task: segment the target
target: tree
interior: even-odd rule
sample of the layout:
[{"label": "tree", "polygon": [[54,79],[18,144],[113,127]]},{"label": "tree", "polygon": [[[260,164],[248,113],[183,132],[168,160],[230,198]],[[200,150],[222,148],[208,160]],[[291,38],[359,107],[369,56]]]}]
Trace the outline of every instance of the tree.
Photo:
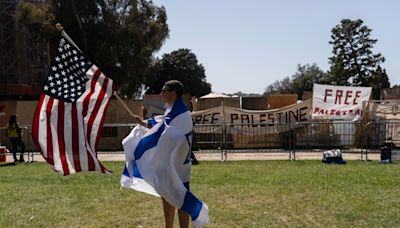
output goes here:
[{"label": "tree", "polygon": [[372,85],[372,98],[375,99],[382,99],[381,96],[381,89],[386,88],[390,88],[390,83],[387,75],[385,69],[383,69],[379,66],[378,65],[377,69],[373,74],[370,81],[370,85]]},{"label": "tree", "polygon": [[166,81],[175,79],[181,81],[183,84],[185,89],[185,93],[189,93],[192,96],[200,97],[211,92],[211,84],[206,81],[205,69],[202,64],[199,64],[196,55],[188,49],[179,49],[168,54],[164,54],[160,60],[156,60],[147,78],[145,83],[148,88],[146,94],[151,94],[160,93],[163,85]]},{"label": "tree", "polygon": [[22,2],[18,5],[18,9],[16,12],[16,17],[20,23],[27,27],[28,31],[30,31],[31,37],[36,41],[41,41],[48,40],[52,38],[56,35],[56,30],[54,24],[55,19],[51,9],[48,5],[37,5],[30,3],[26,2]]},{"label": "tree", "polygon": [[264,95],[275,94],[293,94],[294,92],[292,81],[290,78],[291,77],[285,77],[284,79],[280,81],[276,81],[271,85],[270,85],[267,87],[265,92]]},{"label": "tree", "polygon": [[291,78],[287,77],[280,81],[277,81],[270,85],[266,88],[265,95],[272,94],[298,94],[298,98],[301,99],[302,95],[303,95],[304,91],[312,91],[314,83],[320,83],[322,84],[327,83],[328,78],[327,77],[327,73],[323,72],[315,63],[311,65],[308,64],[304,65],[297,65],[297,71]]},{"label": "tree", "polygon": [[378,84],[373,84],[376,79],[372,78],[380,75],[377,71],[380,64],[385,61],[384,57],[379,53],[377,54],[373,54],[372,49],[377,40],[370,38],[371,29],[364,25],[362,19],[355,20],[343,19],[340,24],[335,26],[332,30],[331,40],[329,43],[333,45],[333,56],[328,59],[331,65],[330,72],[330,79],[332,84],[339,85],[370,86],[378,86]]},{"label": "tree", "polygon": [[315,63],[310,66],[309,64],[303,65],[298,65],[298,67],[297,71],[292,77],[292,87],[296,94],[298,94],[299,98],[300,99],[303,95],[304,91],[312,91],[313,89],[313,84],[316,83],[323,84],[327,83],[327,73],[323,72]]},{"label": "tree", "polygon": [[[19,8],[23,15],[19,19],[20,23],[28,27],[31,33],[35,34],[39,34],[45,31],[49,31],[48,24],[53,25],[57,22],[61,23],[67,32],[88,57],[92,61],[101,68],[104,74],[113,79],[120,93],[131,97],[137,93],[143,82],[153,58],[153,53],[159,49],[168,35],[169,30],[166,22],[167,18],[164,7],[159,7],[147,0],[97,0],[79,1],[73,0],[69,1],[57,0],[53,0],[51,5],[28,5],[29,3],[21,2]],[[43,20],[32,20],[38,7],[53,14],[53,16],[43,18]]]},{"label": "tree", "polygon": [[262,94],[254,93],[245,93],[241,91],[237,91],[239,92],[236,92],[232,94],[226,94],[229,96],[246,97],[255,97],[262,96]]}]

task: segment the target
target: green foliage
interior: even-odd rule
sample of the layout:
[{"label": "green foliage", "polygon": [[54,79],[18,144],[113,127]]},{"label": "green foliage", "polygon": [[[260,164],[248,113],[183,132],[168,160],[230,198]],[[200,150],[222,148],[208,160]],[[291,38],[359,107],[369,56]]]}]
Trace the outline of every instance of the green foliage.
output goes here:
[{"label": "green foliage", "polygon": [[280,81],[276,81],[271,85],[268,86],[265,93],[266,95],[273,94],[290,94],[294,93],[294,89],[292,88],[291,79],[288,77],[286,77]]},{"label": "green foliage", "polygon": [[[210,162],[202,161],[200,165],[192,167],[191,189],[194,194],[207,203],[210,209],[211,224],[206,227],[392,227],[397,227],[400,222],[400,197],[399,178],[400,166],[396,164],[381,165],[377,162],[350,161],[345,165],[329,165],[316,161],[258,161]],[[105,166],[115,172],[111,176],[98,173],[81,173],[66,177],[61,177],[50,169],[49,165],[41,162],[27,164],[20,164],[13,166],[0,166],[0,227],[160,227],[164,225],[161,199],[129,189],[120,189],[119,182],[125,162],[105,162]],[[177,217],[174,225],[178,224]]]},{"label": "green foliage", "polygon": [[152,68],[151,72],[148,76],[145,83],[148,87],[147,94],[151,94],[160,93],[163,85],[166,81],[175,79],[181,81],[183,84],[185,89],[185,93],[189,93],[192,96],[200,97],[211,92],[211,85],[206,80],[205,70],[202,64],[199,64],[196,55],[188,49],[179,49],[168,54],[164,54],[160,60],[156,60]]},{"label": "green foliage", "polygon": [[298,64],[298,70],[292,77],[292,81],[293,87],[295,91],[301,98],[305,90],[306,91],[312,91],[314,82],[315,83],[322,83],[320,84],[326,83],[326,77],[327,77],[326,73],[321,70],[316,64],[311,65],[311,66],[307,64],[302,66]]},{"label": "green foliage", "polygon": [[373,74],[370,80],[370,86],[372,86],[372,98],[375,99],[384,99],[382,98],[381,97],[381,88],[390,88],[390,84],[388,76],[386,73],[385,69],[382,69],[379,65],[374,73],[373,71]]},{"label": "green foliage", "polygon": [[54,26],[54,16],[51,11],[51,8],[47,5],[37,5],[27,2],[22,2],[18,4],[18,9],[16,12],[16,18],[19,23],[25,25],[35,40],[45,40],[55,36],[57,31]]},{"label": "green foliage", "polygon": [[109,77],[114,79],[118,90],[123,94],[131,97],[138,92],[138,88],[142,85],[144,78],[147,73],[155,51],[159,50],[164,41],[168,36],[169,30],[166,22],[167,18],[165,8],[154,5],[152,1],[146,0],[97,0],[79,1],[73,0],[69,1],[57,0],[53,0],[52,5],[42,6],[32,6],[26,7],[26,4],[21,4],[20,8],[24,15],[34,15],[38,8],[43,8],[47,12],[51,12],[52,16],[48,18],[40,19],[34,23],[26,16],[21,16],[20,23],[26,25],[32,33],[38,34],[42,31],[46,31],[51,30],[46,25],[50,24],[61,23],[65,30],[87,56],[92,61]]},{"label": "green foliage", "polygon": [[371,29],[364,25],[361,19],[356,20],[344,19],[332,29],[331,41],[329,43],[333,45],[332,55],[329,59],[331,65],[330,72],[330,80],[333,84],[337,85],[370,86],[378,88],[380,86],[379,81],[383,85],[387,85],[388,83],[387,75],[385,76],[382,71],[378,71],[379,65],[385,61],[384,57],[379,53],[375,55],[372,51],[372,49],[377,40],[370,38]]},{"label": "green foliage", "polygon": [[315,83],[327,83],[327,75],[328,74],[324,73],[315,63],[311,65],[308,64],[304,65],[298,65],[297,71],[291,78],[287,77],[280,81],[277,81],[270,85],[266,88],[265,95],[274,94],[298,94],[298,98],[301,99],[302,95],[303,95],[304,91],[312,91],[313,85]]},{"label": "green foliage", "polygon": [[225,94],[229,96],[245,97],[255,97],[262,96],[262,94],[254,93],[245,93],[241,91],[237,91],[239,92],[236,92],[232,94]]},{"label": "green foliage", "polygon": [[335,26],[332,30],[331,40],[329,43],[333,45],[333,56],[328,59],[331,65],[329,72],[324,73],[314,64],[310,66],[308,64],[303,66],[299,65],[296,73],[291,78],[287,77],[280,81],[277,81],[267,87],[264,94],[278,94],[297,93],[300,99],[304,91],[312,91],[312,83],[352,86],[368,86],[373,87],[372,97],[375,99],[380,99],[380,88],[390,88],[389,80],[385,70],[379,66],[385,61],[384,57],[379,53],[374,55],[372,49],[377,40],[370,38],[371,29],[363,25],[363,21],[359,19],[354,21],[347,19],[343,19],[340,24]]}]

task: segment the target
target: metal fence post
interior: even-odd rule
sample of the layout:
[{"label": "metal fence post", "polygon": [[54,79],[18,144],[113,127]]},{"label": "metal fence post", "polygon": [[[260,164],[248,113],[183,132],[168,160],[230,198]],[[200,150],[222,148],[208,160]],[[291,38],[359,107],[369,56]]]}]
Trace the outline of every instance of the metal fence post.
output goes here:
[{"label": "metal fence post", "polygon": [[224,124],[221,125],[222,134],[222,138],[221,153],[221,160],[223,161],[227,161],[227,141],[226,136],[227,138],[226,129],[226,125]]},{"label": "metal fence post", "polygon": [[292,131],[291,125],[289,125],[289,133],[290,131],[289,140],[289,159],[291,162],[292,158],[293,142],[293,137],[294,133],[293,131],[295,130]]}]

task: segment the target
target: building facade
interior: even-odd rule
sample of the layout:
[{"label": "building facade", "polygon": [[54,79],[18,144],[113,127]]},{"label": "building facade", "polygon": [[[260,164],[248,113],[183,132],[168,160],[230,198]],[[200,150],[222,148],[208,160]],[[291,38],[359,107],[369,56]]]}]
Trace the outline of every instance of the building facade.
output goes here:
[{"label": "building facade", "polygon": [[[33,39],[24,27],[20,26],[16,21],[15,17],[18,4],[22,1],[19,0],[1,0],[0,3],[0,100],[23,100],[37,99],[40,93],[40,89],[47,72],[49,59],[48,54],[48,44],[45,42],[41,42]],[[44,0],[27,1],[34,4],[45,4]]]}]

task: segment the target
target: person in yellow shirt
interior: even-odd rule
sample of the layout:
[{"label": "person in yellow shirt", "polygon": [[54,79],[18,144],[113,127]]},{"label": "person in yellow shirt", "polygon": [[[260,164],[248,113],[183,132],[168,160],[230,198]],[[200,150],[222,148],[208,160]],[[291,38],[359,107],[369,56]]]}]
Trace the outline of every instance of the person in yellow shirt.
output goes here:
[{"label": "person in yellow shirt", "polygon": [[[24,155],[25,146],[22,140],[21,133],[21,129],[18,124],[17,121],[17,116],[15,115],[11,115],[9,119],[9,120],[6,132],[7,137],[9,138],[12,146],[12,152],[14,160],[14,162],[24,162],[23,153]],[[16,153],[19,145],[21,149],[20,159],[18,161],[17,158]]]}]

